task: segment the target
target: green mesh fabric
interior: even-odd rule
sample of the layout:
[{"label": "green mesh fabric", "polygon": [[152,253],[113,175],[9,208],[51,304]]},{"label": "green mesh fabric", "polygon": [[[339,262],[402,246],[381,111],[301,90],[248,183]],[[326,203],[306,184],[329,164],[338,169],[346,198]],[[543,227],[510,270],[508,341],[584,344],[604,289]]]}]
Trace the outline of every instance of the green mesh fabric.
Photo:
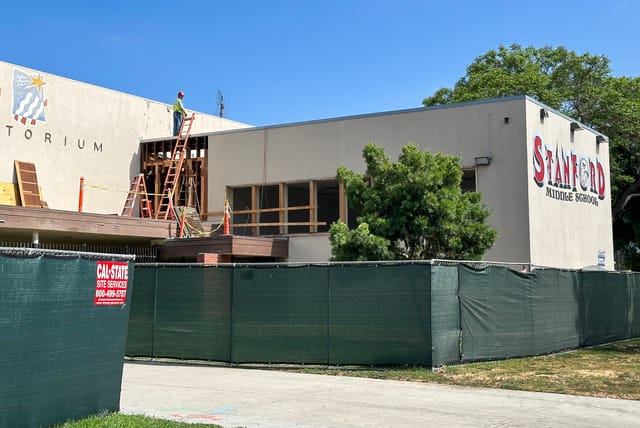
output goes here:
[{"label": "green mesh fabric", "polygon": [[159,268],[157,274],[157,288],[155,314],[155,328],[153,334],[153,356],[226,361],[230,356],[230,317],[231,285],[233,269],[225,267],[214,267],[194,266],[186,268],[173,268],[169,267]]},{"label": "green mesh fabric", "polygon": [[136,273],[127,354],[246,363],[358,364],[367,365],[403,364],[436,365],[466,361],[536,355],[640,335],[640,274],[592,272],[573,272],[548,269],[522,273],[499,267],[476,270],[464,265],[440,266],[408,264],[338,264],[315,266],[249,266],[223,267],[183,266],[139,266]]},{"label": "green mesh fabric", "polygon": [[460,335],[461,331],[460,316],[460,309],[458,297],[458,266],[439,266],[431,267],[431,320],[432,354],[433,365],[437,366],[460,361]]},{"label": "green mesh fabric", "polygon": [[153,356],[153,341],[154,319],[157,269],[151,269],[143,267],[136,267],[135,284],[132,290],[130,313],[126,346],[126,355],[131,356]]},{"label": "green mesh fabric", "polygon": [[625,274],[616,274],[604,272],[580,272],[582,293],[581,318],[583,329],[583,345],[594,345],[629,338],[630,331],[634,329],[632,325],[640,320],[633,320],[634,307],[639,301],[634,301],[634,290]]},{"label": "green mesh fabric", "polygon": [[634,274],[626,274],[625,276],[629,289],[629,295],[630,305],[628,313],[628,325],[629,323],[628,332],[629,330],[628,336],[631,338],[636,337],[640,337],[640,275]]},{"label": "green mesh fabric", "polygon": [[534,351],[532,321],[533,317],[531,300],[533,281],[533,277],[518,274],[506,268],[488,268],[481,270],[475,270],[465,266],[459,266],[459,281],[462,335],[462,361],[485,359],[504,358],[525,355],[532,355]]},{"label": "green mesh fabric", "polygon": [[310,267],[274,268],[237,268],[234,272],[233,291],[232,338],[232,362],[295,363],[327,363],[328,283],[327,285],[328,267]]},{"label": "green mesh fabric", "polygon": [[[94,301],[96,290],[96,259],[84,259],[82,255],[59,257],[39,254],[26,257],[6,256],[0,253],[0,427],[24,427],[47,426],[104,412],[119,410],[120,391],[133,275],[133,264],[128,261],[129,275],[128,291],[125,304],[113,306],[95,306]],[[107,255],[99,260],[119,260]]]},{"label": "green mesh fabric", "polygon": [[329,274],[330,293],[329,298],[330,323],[329,328],[329,363],[334,364],[363,364],[372,365],[395,364],[412,364],[431,365],[430,306],[430,265],[397,265],[363,266],[356,265],[335,266],[330,269]]},{"label": "green mesh fabric", "polygon": [[532,323],[531,328],[533,332],[532,343],[534,347],[531,355],[543,354],[561,350],[579,347],[581,334],[579,318],[580,314],[579,297],[580,293],[579,286],[579,276],[577,272],[573,272],[554,270],[538,270],[533,274],[527,274],[532,280],[531,298],[532,312]]}]

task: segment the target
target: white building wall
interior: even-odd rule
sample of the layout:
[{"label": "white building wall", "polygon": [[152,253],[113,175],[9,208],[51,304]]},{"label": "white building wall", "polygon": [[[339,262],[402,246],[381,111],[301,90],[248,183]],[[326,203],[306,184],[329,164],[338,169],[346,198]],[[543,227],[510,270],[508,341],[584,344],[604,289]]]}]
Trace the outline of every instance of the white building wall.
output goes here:
[{"label": "white building wall", "polygon": [[289,262],[311,262],[328,261],[331,256],[331,247],[328,232],[315,235],[294,235],[290,236],[289,245]]},{"label": "white building wall", "polygon": [[[15,65],[0,62],[0,183],[16,183],[14,160],[35,163],[43,198],[52,209],[78,210],[79,178],[84,175],[86,186],[82,211],[98,213],[119,213],[122,209],[131,177],[140,171],[139,144],[141,139],[172,136],[172,106]],[[248,125],[197,112],[191,134],[249,127]],[[32,124],[31,118],[25,118],[25,124],[21,122],[23,115],[15,115],[22,110],[25,116],[37,118]],[[39,107],[43,113],[34,116]],[[29,105],[35,108],[29,114]]]},{"label": "white building wall", "polygon": [[[526,158],[525,106],[526,98],[519,98],[424,109],[419,109],[237,131],[211,135],[209,139],[209,202],[211,211],[222,211],[225,197],[225,186],[236,186],[334,178],[339,164],[363,173],[366,168],[361,152],[368,141],[384,147],[390,158],[396,162],[402,146],[410,142],[417,144],[422,150],[463,155],[462,166],[473,169],[475,156],[488,156],[492,158],[491,165],[477,167],[477,187],[493,214],[489,222],[499,233],[498,243],[486,253],[485,258],[502,261],[525,262],[529,260],[529,236],[527,218],[527,182],[524,174]],[[312,245],[291,247],[292,261],[325,261],[328,247],[328,235],[322,234],[314,238],[319,251],[312,250]]]},{"label": "white building wall", "polygon": [[541,121],[539,113],[540,106],[530,102],[527,106],[527,172],[531,252],[531,263],[536,265],[577,269],[595,266],[614,269],[610,188],[609,148],[607,143],[596,144],[596,133],[588,129],[571,132],[570,127],[571,121],[550,110],[549,117]]}]

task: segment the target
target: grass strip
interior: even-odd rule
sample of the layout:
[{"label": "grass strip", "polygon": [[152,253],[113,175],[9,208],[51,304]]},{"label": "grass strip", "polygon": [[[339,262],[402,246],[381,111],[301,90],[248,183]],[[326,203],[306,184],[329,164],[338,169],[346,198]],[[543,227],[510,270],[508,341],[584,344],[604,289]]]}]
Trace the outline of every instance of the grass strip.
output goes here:
[{"label": "grass strip", "polygon": [[138,415],[128,415],[116,413],[105,415],[100,415],[58,425],[57,428],[223,428],[218,425],[212,424],[188,423],[161,419]]},{"label": "grass strip", "polygon": [[462,386],[558,393],[585,396],[640,400],[640,338],[552,355],[446,366],[433,370],[428,367],[412,367],[408,366],[379,368],[319,368],[291,369],[298,372],[419,382],[430,382]]}]

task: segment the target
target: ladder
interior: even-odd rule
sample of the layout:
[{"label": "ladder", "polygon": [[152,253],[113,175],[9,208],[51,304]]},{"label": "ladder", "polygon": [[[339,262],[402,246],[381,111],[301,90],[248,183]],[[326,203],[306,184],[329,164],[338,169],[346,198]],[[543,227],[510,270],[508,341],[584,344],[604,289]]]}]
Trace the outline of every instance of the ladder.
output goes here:
[{"label": "ladder", "polygon": [[185,159],[188,145],[187,144],[193,122],[195,119],[195,112],[192,115],[183,119],[171,158],[165,179],[162,194],[160,198],[160,203],[156,212],[156,219],[163,219],[174,218],[173,201],[176,182],[181,171],[184,159]]},{"label": "ladder", "polygon": [[143,218],[151,218],[151,204],[147,192],[143,174],[139,174],[133,178],[130,187],[121,215],[131,217],[135,203],[135,199],[139,197],[139,202],[140,216]]}]

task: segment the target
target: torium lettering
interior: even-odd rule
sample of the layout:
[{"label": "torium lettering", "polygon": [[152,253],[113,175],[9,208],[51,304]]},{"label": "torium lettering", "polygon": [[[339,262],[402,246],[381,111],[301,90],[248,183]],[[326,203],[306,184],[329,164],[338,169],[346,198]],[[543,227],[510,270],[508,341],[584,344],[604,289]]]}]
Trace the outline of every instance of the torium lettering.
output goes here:
[{"label": "torium lettering", "polygon": [[[39,129],[25,128],[23,134],[23,141],[41,141],[50,145],[55,145],[56,143],[65,147],[73,148],[74,144],[68,144],[68,138],[67,136],[56,138],[54,134],[50,132],[44,132],[40,133]],[[83,138],[77,138],[77,142],[76,146],[78,150],[91,149],[91,144],[93,147],[93,152],[103,153],[104,149],[102,142],[94,141],[89,140],[89,144],[87,147],[87,139]],[[20,133],[16,134],[12,132],[14,129],[14,125],[7,124],[5,125],[6,131],[6,136],[13,138],[17,135],[20,139]]]}]

